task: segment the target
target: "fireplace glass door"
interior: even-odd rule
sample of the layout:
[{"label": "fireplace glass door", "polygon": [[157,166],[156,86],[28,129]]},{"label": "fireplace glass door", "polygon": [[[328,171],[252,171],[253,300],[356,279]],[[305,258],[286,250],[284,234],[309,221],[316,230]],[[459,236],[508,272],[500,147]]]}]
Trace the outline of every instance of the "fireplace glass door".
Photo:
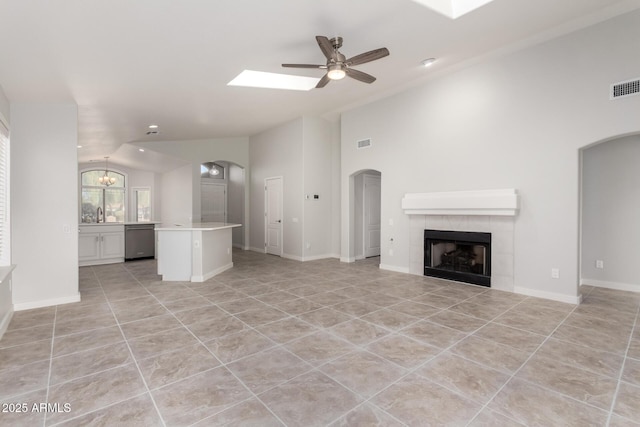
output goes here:
[{"label": "fireplace glass door", "polygon": [[425,230],[425,240],[424,244],[425,254],[425,275],[460,281],[479,285],[490,286],[491,246],[491,233],[460,232],[437,230]]}]

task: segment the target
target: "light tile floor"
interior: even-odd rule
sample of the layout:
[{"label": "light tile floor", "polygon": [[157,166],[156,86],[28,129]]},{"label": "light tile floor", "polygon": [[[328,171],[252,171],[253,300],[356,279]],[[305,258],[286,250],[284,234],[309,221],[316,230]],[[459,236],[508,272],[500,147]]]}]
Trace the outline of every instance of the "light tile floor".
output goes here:
[{"label": "light tile floor", "polygon": [[640,294],[585,287],[583,305],[576,306],[445,281],[378,270],[376,258],[346,265],[333,259],[302,263],[250,252],[234,251],[235,268],[204,283],[167,283],[159,281],[154,260],[80,268],[81,303],[17,312],[0,343],[0,426],[89,425],[181,426],[186,425],[317,426],[403,426],[449,425],[472,426],[640,426]]}]

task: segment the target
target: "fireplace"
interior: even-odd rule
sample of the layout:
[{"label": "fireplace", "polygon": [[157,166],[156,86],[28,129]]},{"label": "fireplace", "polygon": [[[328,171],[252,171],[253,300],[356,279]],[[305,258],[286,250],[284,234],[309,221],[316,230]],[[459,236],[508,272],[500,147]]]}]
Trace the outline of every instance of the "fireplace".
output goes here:
[{"label": "fireplace", "polygon": [[458,281],[484,286],[491,287],[491,233],[433,230],[424,230],[424,275]]}]

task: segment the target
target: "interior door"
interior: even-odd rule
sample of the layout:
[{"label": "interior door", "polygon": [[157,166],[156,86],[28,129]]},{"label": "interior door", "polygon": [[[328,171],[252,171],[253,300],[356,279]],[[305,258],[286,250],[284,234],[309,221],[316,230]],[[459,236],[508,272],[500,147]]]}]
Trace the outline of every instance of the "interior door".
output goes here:
[{"label": "interior door", "polygon": [[381,210],[381,176],[364,175],[364,199],[363,201],[364,229],[363,233],[364,237],[364,249],[365,257],[380,256],[380,250]]},{"label": "interior door", "polygon": [[270,178],[265,180],[265,249],[266,253],[282,256],[282,219],[283,215],[282,208],[282,194],[283,192],[282,177]]},{"label": "interior door", "polygon": [[226,222],[227,213],[226,198],[226,184],[206,183],[201,183],[201,222]]}]

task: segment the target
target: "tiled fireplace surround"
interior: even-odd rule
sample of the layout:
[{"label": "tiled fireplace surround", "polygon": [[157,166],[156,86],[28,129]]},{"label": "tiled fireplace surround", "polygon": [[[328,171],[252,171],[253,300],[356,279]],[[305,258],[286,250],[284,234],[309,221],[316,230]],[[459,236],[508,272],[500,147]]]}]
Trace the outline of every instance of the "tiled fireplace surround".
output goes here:
[{"label": "tiled fireplace surround", "polygon": [[437,193],[419,193],[407,194],[402,202],[404,211],[410,218],[409,273],[419,275],[424,275],[424,229],[452,231],[483,232],[491,233],[491,287],[498,290],[514,292],[514,226],[519,204],[519,198],[516,189],[468,191]]},{"label": "tiled fireplace surround", "polygon": [[428,215],[410,215],[410,230],[409,273],[419,275],[424,275],[424,229],[455,231],[490,232],[492,239],[491,246],[491,287],[498,290],[514,292],[514,276],[513,272],[514,254],[514,218],[506,216]]}]

